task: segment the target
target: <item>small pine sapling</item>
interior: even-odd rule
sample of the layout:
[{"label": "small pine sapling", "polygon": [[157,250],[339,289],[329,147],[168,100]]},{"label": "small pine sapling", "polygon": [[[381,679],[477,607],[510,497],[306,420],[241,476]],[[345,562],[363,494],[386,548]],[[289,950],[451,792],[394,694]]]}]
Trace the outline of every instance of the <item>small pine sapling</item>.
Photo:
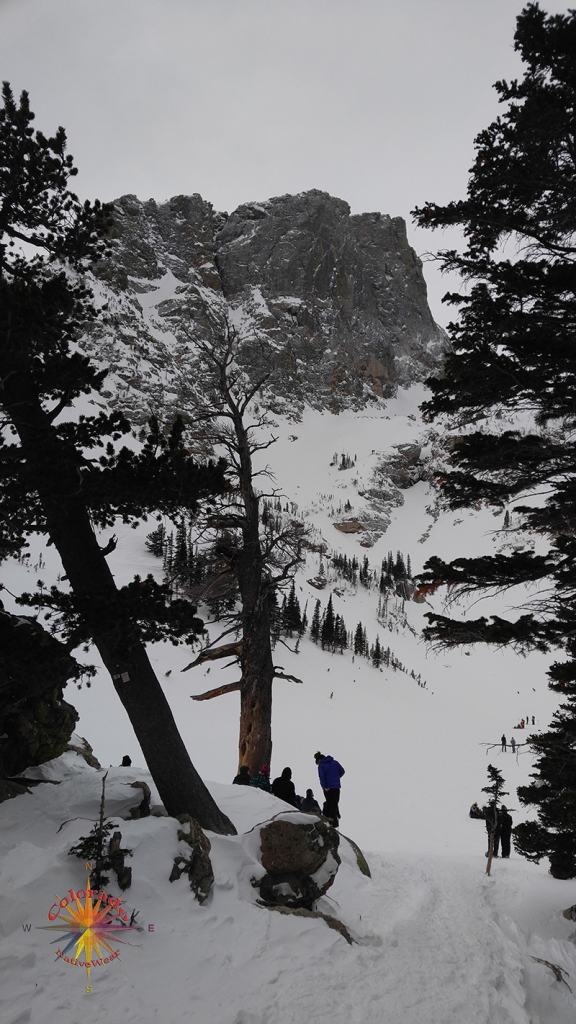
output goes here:
[{"label": "small pine sapling", "polygon": [[486,826],[489,838],[488,859],[486,869],[486,874],[489,875],[494,854],[494,843],[496,832],[498,816],[498,806],[503,795],[508,795],[508,792],[503,789],[505,782],[499,769],[489,764],[487,770],[491,785],[482,788],[482,791],[488,793],[491,798],[488,803],[485,810]]}]

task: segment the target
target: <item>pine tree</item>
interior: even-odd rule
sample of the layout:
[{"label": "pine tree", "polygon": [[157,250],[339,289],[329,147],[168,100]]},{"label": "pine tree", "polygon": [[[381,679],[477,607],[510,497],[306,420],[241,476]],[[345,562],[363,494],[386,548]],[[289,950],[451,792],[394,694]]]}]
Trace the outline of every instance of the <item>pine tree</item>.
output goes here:
[{"label": "pine tree", "polygon": [[397,552],[396,560],[394,568],[394,577],[396,580],[405,579],[407,574],[404,559],[402,554],[399,550]]},{"label": "pine tree", "polygon": [[380,668],[383,658],[382,648],[380,642],[378,634],[374,644],[372,647],[370,654],[373,665],[377,668]]},{"label": "pine tree", "polygon": [[[18,552],[32,532],[46,535],[59,554],[69,590],[54,587],[20,597],[20,602],[52,611],[54,626],[72,648],[94,642],[127,711],[168,814],[192,813],[204,826],[220,832],[235,832],[233,825],[218,809],[191,762],[145,649],[147,640],[194,638],[202,626],[189,602],[168,602],[169,589],[138,577],[119,590],[105,558],[117,544],[113,537],[102,547],[96,532],[112,526],[117,516],[132,524],[152,513],[194,509],[200,497],[224,489],[223,467],[198,467],[188,458],[182,443],[183,423],[177,422],[168,436],[152,421],[148,437],[138,453],[118,444],[130,426],[120,412],[65,417],[65,411],[79,396],[101,391],[105,375],[71,347],[86,321],[96,317],[89,291],[76,281],[90,260],[103,255],[103,239],[109,227],[109,211],[98,204],[80,203],[67,184],[75,172],[62,128],[50,140],[30,127],[34,117],[24,92],[18,105],[5,82],[0,117],[0,265],[0,403],[5,424],[11,426],[0,442],[2,473],[0,477],[0,551]],[[13,245],[25,241],[28,254]]]},{"label": "pine tree", "polygon": [[483,787],[482,791],[487,793],[491,798],[485,809],[485,816],[489,838],[489,846],[486,873],[490,875],[491,864],[493,859],[494,841],[498,818],[498,809],[500,802],[500,798],[508,793],[502,788],[505,784],[500,771],[489,764],[487,770],[491,785]]},{"label": "pine tree", "polygon": [[310,627],[310,638],[314,643],[318,643],[320,639],[321,627],[321,603],[319,598],[316,602]]},{"label": "pine tree", "polygon": [[[520,550],[481,558],[430,559],[419,581],[427,589],[450,584],[453,595],[524,584],[544,582],[549,597],[526,601],[526,611],[515,618],[483,617],[466,621],[430,614],[426,637],[445,648],[473,642],[511,645],[520,651],[563,649],[568,657],[549,672],[552,688],[564,687],[569,696],[576,676],[576,530],[576,413],[576,280],[573,267],[576,250],[576,154],[574,143],[576,11],[550,16],[530,2],[518,18],[514,44],[525,65],[522,79],[495,83],[504,112],[477,137],[466,199],[441,207],[431,203],[414,212],[420,226],[461,225],[468,242],[465,252],[442,252],[443,267],[459,271],[469,288],[448,300],[460,309],[458,320],[449,327],[454,351],[447,357],[443,377],[429,382],[434,396],[422,408],[430,419],[446,413],[455,425],[482,423],[482,428],[462,431],[451,452],[453,467],[441,487],[453,510],[485,503],[503,511],[513,500],[520,532],[536,532],[548,543],[545,551]],[[531,741],[540,758],[535,787],[523,787],[523,799],[538,806],[539,823],[519,831],[519,848],[525,856],[562,855],[570,841],[564,828],[576,835],[563,809],[573,801],[574,779],[561,802],[544,796],[556,784],[576,708],[570,700],[553,724],[543,747]],[[488,414],[503,411],[508,415],[522,412],[535,417],[532,430],[503,429]],[[536,490],[547,495],[544,502],[530,500]],[[506,239],[506,259],[499,248]],[[535,790],[544,789],[541,803]]]},{"label": "pine tree", "polygon": [[335,634],[334,647],[339,649],[341,653],[348,648],[348,635],[344,619],[341,615],[337,614],[335,620]]},{"label": "pine tree", "polygon": [[148,534],[145,542],[146,548],[156,557],[162,557],[164,552],[165,536],[165,527],[163,523],[160,523],[157,528]]},{"label": "pine tree", "polygon": [[282,615],[283,629],[288,636],[291,637],[295,634],[300,635],[302,620],[300,605],[295,590],[295,584],[293,579],[288,596],[283,605]]},{"label": "pine tree", "polygon": [[523,805],[537,807],[538,820],[521,823],[514,830],[514,846],[519,853],[536,863],[548,856],[550,863],[550,872],[554,877],[564,879],[576,877],[576,682],[572,680],[556,684],[554,688],[564,693],[566,700],[555,714],[549,730],[543,733],[530,736],[528,741],[532,752],[537,758],[532,776],[535,781],[518,789],[518,797]]},{"label": "pine tree", "polygon": [[327,649],[332,650],[335,644],[335,619],[331,594],[322,621],[320,635],[321,646],[323,650]]},{"label": "pine tree", "polygon": [[356,628],[354,636],[354,645],[353,649],[355,655],[363,655],[365,648],[364,633],[364,629],[361,622],[359,622]]}]

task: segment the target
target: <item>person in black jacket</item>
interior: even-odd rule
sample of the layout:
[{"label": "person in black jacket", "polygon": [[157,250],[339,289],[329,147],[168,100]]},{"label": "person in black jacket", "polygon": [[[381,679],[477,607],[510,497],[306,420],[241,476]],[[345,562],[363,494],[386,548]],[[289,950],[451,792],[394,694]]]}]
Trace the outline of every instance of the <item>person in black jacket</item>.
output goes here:
[{"label": "person in black jacket", "polygon": [[233,780],[233,784],[249,786],[250,784],[250,771],[249,766],[243,764],[240,768],[239,773]]},{"label": "person in black jacket", "polygon": [[495,843],[496,853],[498,850],[498,838],[500,839],[501,847],[501,858],[509,858],[510,854],[510,844],[513,819],[503,804],[498,813],[498,824],[495,839]]},{"label": "person in black jacket", "polygon": [[282,772],[281,776],[273,780],[271,788],[273,794],[277,797],[296,807],[296,796],[294,783],[291,780],[292,773],[291,768],[287,767]]},{"label": "person in black jacket", "polygon": [[306,789],[306,797],[301,799],[301,809],[308,813],[321,813],[320,807],[317,801],[315,800],[313,792],[311,789]]}]

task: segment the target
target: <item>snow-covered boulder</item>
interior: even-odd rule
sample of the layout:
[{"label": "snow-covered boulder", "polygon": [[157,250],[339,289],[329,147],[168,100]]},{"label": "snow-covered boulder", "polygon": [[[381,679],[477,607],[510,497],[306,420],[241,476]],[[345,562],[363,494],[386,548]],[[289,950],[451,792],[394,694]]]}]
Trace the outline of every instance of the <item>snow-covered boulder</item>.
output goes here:
[{"label": "snow-covered boulder", "polygon": [[296,812],[283,815],[265,823],[258,828],[259,848],[254,852],[265,873],[252,883],[258,887],[261,899],[265,904],[309,909],[332,885],[341,861],[338,852],[340,838],[337,831],[324,820],[313,815]]}]

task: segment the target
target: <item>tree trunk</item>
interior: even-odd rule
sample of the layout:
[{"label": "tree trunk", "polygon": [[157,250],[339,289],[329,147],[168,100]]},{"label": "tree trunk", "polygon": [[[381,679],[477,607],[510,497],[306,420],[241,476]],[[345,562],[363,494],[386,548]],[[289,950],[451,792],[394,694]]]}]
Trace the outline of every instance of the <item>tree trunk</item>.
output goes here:
[{"label": "tree trunk", "polygon": [[259,533],[259,500],[253,489],[251,453],[247,433],[240,417],[235,422],[240,468],[240,487],[245,511],[242,549],[237,558],[236,569],[242,604],[242,621],[243,635],[240,662],[242,671],[240,692],[241,698],[239,745],[239,766],[248,765],[252,773],[258,771],[264,763],[270,765],[272,749],[271,719],[272,711],[272,687],[274,672],[271,644],[267,580]]},{"label": "tree trunk", "polygon": [[186,813],[197,819],[202,827],[223,834],[235,834],[235,827],[219,809],[192,764],[165,696],[149,661],[145,647],[124,608],[111,572],[98,544],[82,494],[81,458],[76,449],[59,438],[43,410],[33,385],[29,386],[17,371],[5,375],[3,401],[19,434],[29,480],[38,493],[46,520],[49,535],[60,555],[76,604],[107,669],[141,746],[147,764],[168,814],[175,817]]}]

